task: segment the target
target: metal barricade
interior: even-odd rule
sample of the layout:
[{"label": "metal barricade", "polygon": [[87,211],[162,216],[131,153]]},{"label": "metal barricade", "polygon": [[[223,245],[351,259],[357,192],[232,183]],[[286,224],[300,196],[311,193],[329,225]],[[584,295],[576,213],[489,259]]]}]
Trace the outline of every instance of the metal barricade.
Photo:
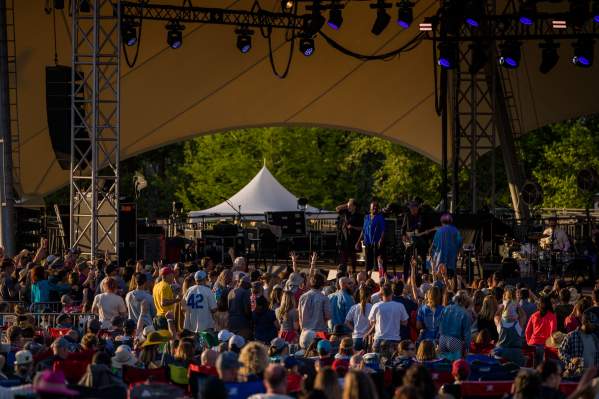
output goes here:
[{"label": "metal barricade", "polygon": [[[88,320],[98,319],[98,315],[91,313],[37,313],[30,313],[26,316],[32,316],[34,320],[34,328],[35,330],[39,329],[46,330],[50,328],[56,328],[59,326],[58,319],[60,315],[68,315],[72,320],[73,327],[81,331],[85,331]],[[13,313],[0,313],[0,323],[2,330],[5,330],[12,325],[17,324],[17,316]]]},{"label": "metal barricade", "polygon": [[31,304],[29,309],[31,313],[60,313],[63,306],[61,302],[40,302]]}]

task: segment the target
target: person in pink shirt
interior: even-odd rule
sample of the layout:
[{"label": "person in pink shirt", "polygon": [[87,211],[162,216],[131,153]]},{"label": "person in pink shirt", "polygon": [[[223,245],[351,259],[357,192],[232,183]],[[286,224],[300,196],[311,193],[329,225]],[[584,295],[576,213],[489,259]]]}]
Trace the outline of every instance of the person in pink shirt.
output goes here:
[{"label": "person in pink shirt", "polygon": [[532,314],[527,324],[525,332],[526,340],[527,344],[536,348],[535,355],[535,365],[540,363],[543,359],[546,340],[557,330],[557,319],[555,314],[553,311],[553,306],[549,296],[545,296],[540,299],[540,303],[539,310]]}]

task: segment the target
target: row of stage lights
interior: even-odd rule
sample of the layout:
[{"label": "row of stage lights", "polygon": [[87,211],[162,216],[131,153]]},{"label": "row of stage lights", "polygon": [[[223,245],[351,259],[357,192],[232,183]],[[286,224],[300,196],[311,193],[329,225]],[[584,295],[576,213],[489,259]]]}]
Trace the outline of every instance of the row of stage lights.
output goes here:
[{"label": "row of stage lights", "polygon": [[[313,8],[309,29],[304,29],[299,36],[299,51],[306,56],[310,56],[315,52],[314,37],[324,24],[325,19],[317,8]],[[575,25],[583,25],[589,17],[599,25],[599,0],[592,0],[591,11],[589,15],[589,0],[569,0],[571,23]],[[478,28],[484,15],[483,1],[479,0],[470,0],[454,2],[446,0],[446,4],[459,4],[459,18],[473,29]],[[512,39],[500,45],[499,64],[507,68],[518,68],[521,56],[521,42]],[[594,43],[593,39],[579,39],[574,45],[573,64],[582,67],[589,67],[593,65]],[[388,12],[393,6],[383,0],[377,0],[369,6],[377,12],[371,30],[372,34],[379,35],[389,26],[392,17]],[[451,69],[456,67],[459,57],[457,43],[448,41],[440,44],[438,63],[443,68]],[[558,52],[559,44],[549,40],[541,44],[542,55],[541,72],[547,73],[557,64],[559,57]],[[414,3],[409,0],[401,0],[396,3],[397,9],[396,24],[407,30],[412,24]],[[166,40],[169,47],[176,49],[182,47],[184,26],[176,20],[166,25]],[[532,25],[537,15],[537,0],[522,0],[518,17],[519,22],[524,25]],[[237,49],[245,55],[251,50],[254,31],[242,26],[235,30]],[[331,29],[339,30],[343,23],[343,4],[337,0],[328,5],[329,12],[327,24]],[[135,23],[124,19],[122,26],[122,39],[129,46],[134,46],[137,42],[137,33]],[[481,68],[487,61],[483,44],[472,43],[472,65]],[[288,12],[294,8],[294,0],[281,0],[282,11]],[[554,21],[554,26],[557,30],[566,28],[566,21]],[[431,24],[421,24],[421,30],[432,30]]]},{"label": "row of stage lights", "polygon": [[[522,52],[521,49],[522,42],[515,40],[508,40],[499,45],[499,54],[497,58],[499,65],[508,69],[516,69],[520,64]],[[584,68],[588,68],[593,65],[594,57],[594,39],[582,38],[573,43],[573,54],[571,60],[572,64]],[[547,40],[539,45],[541,52],[541,62],[539,68],[541,73],[546,74],[552,70],[557,64],[560,58],[558,52],[560,44],[552,40]],[[459,51],[457,42],[443,42],[438,45],[439,54],[437,64],[445,69],[452,69],[456,68],[459,62]],[[483,43],[474,42],[469,46],[470,60],[470,73],[474,74],[484,67],[488,61],[488,46]]]},{"label": "row of stage lights", "polygon": [[[569,9],[568,20],[555,20],[551,22],[554,29],[567,29],[568,22],[579,29],[589,20],[599,25],[599,0],[590,1],[586,0],[569,0]],[[572,64],[587,69],[593,65],[594,57],[594,40],[590,38],[581,38],[573,43],[573,53],[571,59]],[[509,40],[502,43],[499,47],[499,55],[496,61],[502,66],[509,69],[519,68],[521,57],[521,42],[517,40]],[[541,73],[546,74],[556,66],[559,60],[558,50],[561,44],[549,39],[540,44],[541,54],[541,63],[539,69]],[[438,45],[439,54],[438,65],[446,69],[452,69],[456,67],[459,61],[459,51],[457,42],[444,41]],[[477,73],[488,61],[487,48],[484,43],[474,42],[470,46],[470,73]],[[472,0],[466,3],[462,20],[473,29],[480,27],[484,11],[481,7],[482,2]],[[538,15],[537,10],[537,0],[525,0],[521,3],[518,15],[518,20],[520,24],[527,26],[533,25]],[[428,23],[420,24],[420,29],[426,31],[432,30],[432,24]]]},{"label": "row of stage lights", "polygon": [[[299,50],[305,56],[310,56],[315,52],[314,36],[324,24],[325,20],[320,14],[319,10],[313,10],[313,23],[317,25],[304,30],[299,34]],[[385,30],[391,21],[391,17],[387,11],[393,5],[383,0],[378,0],[369,6],[376,10],[376,17],[371,30],[372,34],[379,35]],[[174,21],[166,24],[166,37],[167,45],[173,49],[179,49],[183,43],[183,32],[185,28],[181,23]],[[409,0],[401,0],[396,4],[398,9],[396,23],[404,29],[408,29],[413,21],[413,11],[414,3]],[[236,45],[241,53],[248,53],[252,47],[252,38],[254,31],[242,26],[235,30],[237,38]],[[331,29],[339,30],[343,23],[342,11],[344,6],[338,1],[333,1],[329,7],[329,14],[327,24]],[[126,45],[133,46],[137,44],[137,28],[131,20],[123,20],[122,25],[122,39]],[[282,0],[281,4],[284,11],[290,11],[294,6],[294,2],[290,0]]]}]

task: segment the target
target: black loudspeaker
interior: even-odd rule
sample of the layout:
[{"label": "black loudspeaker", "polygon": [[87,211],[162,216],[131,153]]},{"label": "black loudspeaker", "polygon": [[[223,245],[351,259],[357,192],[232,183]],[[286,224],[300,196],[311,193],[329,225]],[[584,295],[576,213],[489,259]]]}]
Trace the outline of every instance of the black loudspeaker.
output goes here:
[{"label": "black loudspeaker", "polygon": [[121,203],[119,213],[119,257],[124,262],[128,260],[137,260],[137,226],[136,203]]},{"label": "black loudspeaker", "polygon": [[[71,155],[71,90],[72,68],[67,66],[62,66],[58,65],[46,67],[46,102],[48,129],[53,149],[57,160],[60,167],[65,170],[70,169]],[[81,139],[90,138],[87,132],[82,126],[82,116],[85,115],[82,103],[78,108],[75,117],[75,126],[80,127],[75,133],[76,137]],[[87,161],[90,162],[91,158],[91,151],[88,152],[90,145],[89,141],[81,141],[76,144],[77,148],[77,159],[81,159],[81,154],[86,154]],[[79,89],[83,76],[79,73],[76,79],[78,97],[84,95]]]},{"label": "black loudspeaker", "polygon": [[280,226],[282,231],[282,236],[301,236],[306,234],[306,225],[305,214],[301,210],[296,212],[267,212],[266,217],[267,223],[273,225]]}]

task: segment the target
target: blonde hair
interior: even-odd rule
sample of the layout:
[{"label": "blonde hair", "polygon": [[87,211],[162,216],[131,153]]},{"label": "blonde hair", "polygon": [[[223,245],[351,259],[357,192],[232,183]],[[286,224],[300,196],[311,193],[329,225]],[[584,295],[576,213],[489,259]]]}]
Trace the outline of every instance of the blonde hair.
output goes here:
[{"label": "blonde hair", "polygon": [[431,340],[425,339],[420,344],[418,347],[418,350],[416,354],[416,359],[421,362],[426,361],[434,360],[436,357],[436,351],[434,343]]},{"label": "blonde hair", "polygon": [[290,290],[284,290],[282,294],[279,308],[277,310],[277,319],[281,322],[287,321],[291,310],[296,308],[296,303],[294,295]]},{"label": "blonde hair", "polygon": [[254,375],[261,375],[269,364],[268,349],[264,344],[254,341],[252,341],[242,348],[239,357],[239,361],[242,365],[240,369],[240,374],[245,376]]},{"label": "blonde hair", "polygon": [[375,386],[371,378],[365,373],[361,371],[353,369],[348,372],[345,377],[344,387],[342,397],[342,399],[378,399],[378,394]]},{"label": "blonde hair", "polygon": [[498,304],[496,298],[492,295],[487,295],[484,299],[482,304],[481,309],[478,315],[481,318],[488,320],[493,320],[497,312],[498,308]]}]

